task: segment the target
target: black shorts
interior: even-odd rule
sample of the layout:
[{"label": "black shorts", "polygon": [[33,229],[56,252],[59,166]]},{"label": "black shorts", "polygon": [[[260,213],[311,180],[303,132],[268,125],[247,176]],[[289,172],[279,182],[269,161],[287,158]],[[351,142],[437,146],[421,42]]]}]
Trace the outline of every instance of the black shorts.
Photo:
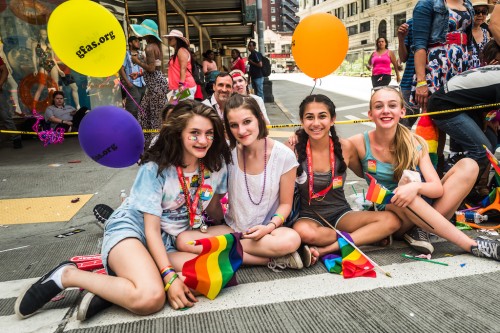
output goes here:
[{"label": "black shorts", "polygon": [[70,74],[66,74],[63,78],[61,75],[60,80],[64,86],[68,86],[73,83],[76,83],[72,75]]}]

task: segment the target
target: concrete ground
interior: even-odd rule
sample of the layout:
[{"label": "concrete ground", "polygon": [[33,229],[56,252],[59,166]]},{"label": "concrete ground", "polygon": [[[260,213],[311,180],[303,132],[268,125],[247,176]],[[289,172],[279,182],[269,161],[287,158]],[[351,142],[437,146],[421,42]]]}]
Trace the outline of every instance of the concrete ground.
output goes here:
[{"label": "concrete ground", "polygon": [[[376,278],[347,279],[327,272],[321,263],[302,271],[286,270],[277,274],[265,267],[243,267],[237,273],[239,285],[225,290],[213,301],[200,297],[200,302],[187,311],[175,311],[167,306],[157,314],[145,317],[137,316],[115,306],[84,323],[76,321],[75,310],[84,292],[77,289],[66,290],[62,300],[48,303],[39,314],[24,320],[17,319],[13,310],[15,299],[22,289],[58,263],[75,255],[99,253],[102,239],[102,226],[93,218],[92,207],[101,202],[117,208],[121,189],[129,190],[137,171],[137,166],[121,169],[111,169],[96,164],[82,152],[77,138],[67,138],[63,144],[44,147],[36,139],[25,140],[23,150],[13,150],[7,142],[0,145],[0,199],[25,198],[66,195],[94,194],[90,201],[68,222],[12,225],[0,220],[0,332],[235,332],[476,332],[500,332],[500,320],[498,311],[500,263],[471,256],[449,242],[434,237],[435,252],[432,258],[449,265],[445,266],[404,259],[401,253],[416,254],[405,243],[397,241],[390,247],[363,247],[364,251],[386,271],[391,273],[392,279],[379,272]],[[303,77],[272,76],[276,103],[266,105],[272,124],[297,123],[298,104],[312,90]],[[315,91],[330,95],[338,107],[337,120],[364,118],[369,94],[363,81],[351,83],[359,89],[349,95],[348,80],[328,77]],[[349,173],[346,188],[347,196],[366,188],[365,182]],[[370,128],[365,125],[343,125],[338,128],[342,136],[348,136]],[[282,140],[293,130],[286,128],[271,131],[274,137]],[[76,228],[85,231],[63,238],[54,237]],[[479,232],[469,231],[470,237],[476,237]],[[335,92],[342,85],[344,94]],[[78,159],[81,163],[67,163]]]}]

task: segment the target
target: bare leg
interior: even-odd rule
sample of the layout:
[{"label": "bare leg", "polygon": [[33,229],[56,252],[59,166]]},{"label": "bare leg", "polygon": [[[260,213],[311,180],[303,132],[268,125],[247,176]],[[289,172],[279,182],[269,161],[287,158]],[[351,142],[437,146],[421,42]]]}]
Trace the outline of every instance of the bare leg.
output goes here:
[{"label": "bare leg", "polygon": [[155,263],[148,251],[140,241],[134,238],[128,238],[117,244],[111,251],[109,255],[108,262],[110,267],[118,276],[111,276],[92,273],[79,270],[73,267],[69,267],[64,270],[62,277],[62,283],[64,287],[81,287],[113,303],[125,308],[134,313],[142,315],[152,314],[162,309],[165,303],[165,293],[163,287],[163,282]]},{"label": "bare leg", "polygon": [[434,209],[446,218],[450,219],[461,203],[469,193],[475,184],[479,171],[478,164],[473,160],[469,158],[463,158],[456,163],[446,174],[442,179],[442,183],[444,188],[444,192],[443,196],[437,199],[433,205]]},{"label": "bare leg", "polygon": [[[292,230],[288,228],[279,228],[257,241],[249,239],[241,239],[241,242],[244,254],[243,259],[243,263],[247,265],[265,265],[269,262],[269,258],[274,258],[284,256],[297,250],[300,245],[300,237]],[[234,232],[229,226],[220,225],[218,226],[209,227],[207,233],[202,233],[199,231],[187,231],[182,233],[178,236],[176,245],[178,250],[186,252],[197,253],[201,253],[201,247],[186,244],[189,241],[208,237],[221,235]]]},{"label": "bare leg", "polygon": [[22,112],[20,106],[18,95],[18,85],[17,83],[11,75],[9,75],[8,78],[7,82],[9,86],[9,90],[12,97],[14,101],[15,105],[15,112],[20,115],[22,114]]},{"label": "bare leg", "polygon": [[[33,104],[34,105],[30,106],[35,111],[37,102],[38,102],[42,92],[45,87],[46,86],[39,81],[38,84],[38,86],[33,98]],[[43,74],[47,74],[45,70],[42,68],[40,68],[39,71],[39,75]]]},{"label": "bare leg", "polygon": [[77,110],[80,109],[80,105],[78,92],[78,88],[76,84],[77,83],[72,83],[69,85],[72,91],[72,96]]},{"label": "bare leg", "polygon": [[409,206],[424,220],[433,226],[434,229],[429,228],[428,225],[415,215],[405,208],[397,207],[393,205],[387,205],[386,210],[391,211],[398,215],[402,221],[410,221],[419,227],[425,230],[433,233],[455,244],[468,252],[472,251],[470,247],[478,244],[461,231],[459,230],[437,211],[419,196],[417,196],[411,203]]},{"label": "bare leg", "polygon": [[[48,92],[55,90],[62,90],[62,87],[59,87],[59,74],[57,69],[55,68],[57,67],[53,67],[50,72],[51,79],[52,79],[56,86],[56,88],[51,87],[47,89],[50,91]],[[48,82],[47,85],[48,87]]]},{"label": "bare leg", "polygon": [[[371,244],[384,238],[390,235],[400,228],[401,223],[395,214],[388,212],[350,212],[343,216],[336,226],[338,230],[349,232],[353,240],[356,245],[362,245]],[[337,241],[337,235],[335,231],[329,227],[322,226],[316,222],[309,219],[301,219],[294,225],[294,229],[298,232],[301,237],[303,242],[309,245],[313,245],[318,247],[318,251],[320,256],[334,252],[339,251],[339,245]]]}]

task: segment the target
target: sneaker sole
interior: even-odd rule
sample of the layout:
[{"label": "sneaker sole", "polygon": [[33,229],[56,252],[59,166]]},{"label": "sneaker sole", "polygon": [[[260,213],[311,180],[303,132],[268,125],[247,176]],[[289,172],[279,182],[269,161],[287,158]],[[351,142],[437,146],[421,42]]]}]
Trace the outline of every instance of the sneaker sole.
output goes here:
[{"label": "sneaker sole", "polygon": [[295,262],[297,267],[289,267],[293,269],[297,269],[299,270],[304,268],[304,266],[301,258],[298,252],[296,251],[292,253],[292,256]]},{"label": "sneaker sole", "polygon": [[308,245],[304,245],[300,250],[300,256],[303,263],[304,268],[307,268],[311,266],[312,258],[312,254]]},{"label": "sneaker sole", "polygon": [[[407,239],[406,235],[405,234],[404,239],[410,247],[414,249],[418,252],[422,254],[432,254],[434,251],[432,244],[428,243],[428,245],[429,247],[423,246],[413,243]],[[428,248],[430,247],[430,249]]]},{"label": "sneaker sole", "polygon": [[76,317],[78,321],[85,321],[88,309],[93,297],[90,297],[91,293],[87,293],[83,298],[78,307],[77,315]]}]

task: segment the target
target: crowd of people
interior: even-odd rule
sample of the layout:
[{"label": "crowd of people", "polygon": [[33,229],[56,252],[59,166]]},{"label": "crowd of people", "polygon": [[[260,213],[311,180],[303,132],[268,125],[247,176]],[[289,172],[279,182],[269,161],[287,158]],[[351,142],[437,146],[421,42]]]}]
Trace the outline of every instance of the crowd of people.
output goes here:
[{"label": "crowd of people", "polygon": [[[356,245],[390,245],[393,237],[405,240],[417,252],[430,254],[435,250],[429,240],[430,231],[475,256],[500,261],[500,241],[482,237],[472,239],[448,221],[476,184],[485,167],[484,152],[474,148],[480,143],[492,146],[482,127],[484,117],[475,122],[471,113],[454,113],[446,119],[435,117],[436,124],[472,154],[460,160],[441,179],[431,161],[427,142],[408,128],[410,124],[401,122],[411,105],[412,112],[445,109],[500,101],[499,46],[482,30],[474,31],[473,17],[483,17],[478,26],[484,23],[485,10],[490,12],[491,6],[482,0],[444,1],[419,0],[414,11],[414,19],[398,28],[400,58],[404,61],[414,60],[414,73],[405,74],[405,89],[389,86],[392,65],[398,74],[397,62],[385,38],[377,38],[377,48],[370,60],[374,86],[370,100],[368,114],[376,128],[349,138],[340,138],[335,128],[336,106],[329,97],[319,94],[306,96],[298,108],[302,127],[284,144],[269,138],[267,112],[262,106],[262,88],[258,71],[262,64],[262,55],[256,51],[254,41],[249,42],[250,76],[257,95],[248,95],[246,73],[238,66],[240,55],[234,51],[231,73],[221,72],[213,66],[210,53],[206,54],[202,72],[210,74],[217,71],[212,84],[213,94],[201,103],[194,100],[194,81],[188,40],[177,29],[165,36],[175,51],[169,63],[169,89],[174,92],[175,107],[166,99],[159,73],[161,52],[152,22],[142,22],[149,27],[141,33],[141,24],[132,29],[149,43],[144,56],[130,54],[131,62],[141,68],[147,86],[156,86],[139,103],[146,116],[157,117],[164,111],[165,124],[151,124],[161,132],[139,160],[140,166],[129,197],[106,219],[102,250],[103,263],[108,275],[80,271],[72,262],[63,262],[23,291],[15,303],[15,312],[21,319],[33,315],[62,290],[73,286],[88,290],[78,309],[77,318],[84,321],[114,303],[136,314],[146,315],[159,311],[167,303],[174,309],[191,308],[197,301],[197,295],[185,285],[181,273],[184,263],[199,254],[201,248],[186,244],[193,240],[235,232],[242,232],[243,264],[266,266],[273,270],[300,269],[316,264],[321,257],[339,250],[338,234],[332,227],[350,233]],[[352,211],[344,192],[347,168],[369,183],[374,179],[395,194],[389,204],[375,206],[372,211]],[[471,69],[474,59],[468,49],[474,39],[482,67]],[[500,39],[498,26],[492,25],[490,30],[495,38]],[[293,209],[299,209],[295,217],[289,217]],[[222,199],[227,199],[227,210],[221,204]]]}]

